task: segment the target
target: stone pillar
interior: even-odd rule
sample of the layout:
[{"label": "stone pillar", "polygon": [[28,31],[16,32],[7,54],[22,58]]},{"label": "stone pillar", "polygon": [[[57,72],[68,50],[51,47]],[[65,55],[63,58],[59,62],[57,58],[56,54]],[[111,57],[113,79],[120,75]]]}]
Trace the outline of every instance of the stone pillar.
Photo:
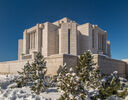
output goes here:
[{"label": "stone pillar", "polygon": [[27,34],[27,30],[25,30],[23,34],[24,34],[23,37],[23,54],[28,54],[29,53],[30,43],[30,36],[31,35]]},{"label": "stone pillar", "polygon": [[110,41],[107,41],[107,54],[110,58],[111,56],[110,45]]},{"label": "stone pillar", "polygon": [[23,34],[23,54],[26,54],[26,35],[27,31],[25,30]]},{"label": "stone pillar", "polygon": [[61,26],[61,36],[59,36],[61,42],[60,43],[62,44],[58,45],[61,47],[59,47],[60,51],[60,53],[67,54],[68,54],[68,34],[69,24],[67,23],[62,23]]},{"label": "stone pillar", "polygon": [[103,40],[102,38],[103,44],[102,43],[103,49],[103,53],[106,54],[107,54],[106,50],[107,51],[106,45],[107,45],[106,41],[107,43],[107,32],[105,31],[103,35]]},{"label": "stone pillar", "polygon": [[98,45],[99,45],[98,42],[98,31],[95,30],[94,41],[94,45],[96,52],[97,54],[98,52],[98,48],[99,50]]},{"label": "stone pillar", "polygon": [[[35,51],[38,51],[38,28],[36,28],[35,37],[35,45],[36,43],[35,47]],[[37,26],[36,25],[36,27],[37,27]]]},{"label": "stone pillar", "polygon": [[48,55],[48,56],[56,54],[58,54],[58,40],[59,42],[58,38],[59,36],[58,35],[58,31],[57,33],[58,27],[57,26],[51,23],[48,23],[48,29],[47,32],[48,36],[47,40],[48,38],[47,42],[48,40],[47,46],[48,44],[48,53],[47,51]]},{"label": "stone pillar", "polygon": [[55,40],[56,44],[55,42],[56,46],[56,54],[59,54],[59,30],[57,28],[56,32],[55,36],[56,34],[55,38],[56,42]]},{"label": "stone pillar", "polygon": [[18,60],[21,60],[22,59],[23,47],[23,41],[24,40],[20,39],[18,41]]},{"label": "stone pillar", "polygon": [[75,55],[77,55],[77,49],[78,51],[77,47],[78,43],[77,45],[77,24],[75,23],[71,23],[71,27],[70,31],[71,29],[70,36],[70,54]]},{"label": "stone pillar", "polygon": [[61,48],[61,43],[62,45],[61,40],[61,29],[59,29],[59,54],[61,54],[62,53]]},{"label": "stone pillar", "polygon": [[42,35],[43,38],[42,51],[43,56],[46,57],[48,56],[48,22],[46,22],[45,24],[44,22],[43,34],[42,33],[43,37]]},{"label": "stone pillar", "polygon": [[35,25],[37,26],[36,33],[36,48],[38,52],[41,52],[41,41],[42,43],[41,38],[41,29],[39,28],[39,24]]}]

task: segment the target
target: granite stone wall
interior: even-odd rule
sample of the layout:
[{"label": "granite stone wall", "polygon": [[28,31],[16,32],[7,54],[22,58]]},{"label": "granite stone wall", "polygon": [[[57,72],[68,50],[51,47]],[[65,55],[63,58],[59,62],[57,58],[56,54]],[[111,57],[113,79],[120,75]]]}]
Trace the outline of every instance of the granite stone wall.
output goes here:
[{"label": "granite stone wall", "polygon": [[118,74],[123,77],[126,77],[126,63],[123,61],[110,58],[106,56],[98,55],[94,55],[97,56],[97,65],[99,66],[101,70],[107,74],[110,74],[115,71],[118,71]]},{"label": "granite stone wall", "polygon": [[[96,54],[94,54],[94,60],[97,64],[97,66],[99,66],[101,70],[107,74],[111,74],[114,71],[118,71],[119,75],[123,77],[124,77],[128,76],[128,64],[126,62],[122,61],[109,58],[109,57]],[[73,67],[77,65],[78,61],[78,56],[71,55],[65,54],[58,54],[50,56],[49,56],[45,58],[45,59],[47,63],[46,66],[47,64],[47,75],[49,75],[54,76],[52,75],[57,75],[57,74],[61,68],[60,65],[62,65],[66,63],[67,67]],[[17,61],[1,62],[0,65],[0,74],[15,74],[18,72],[16,71],[21,71],[21,67],[22,69],[23,67],[26,63],[28,61],[31,63],[33,60],[15,60]]]},{"label": "granite stone wall", "polygon": [[[60,65],[64,65],[62,64],[67,63],[68,68],[69,67],[76,66],[77,64],[77,56],[70,55],[64,54],[58,54],[50,56],[49,56],[45,58],[46,62],[47,62],[46,67],[47,65],[47,75],[52,75],[50,76],[57,75],[58,71],[58,70],[60,67]],[[21,70],[27,62],[28,61],[31,63],[33,60],[16,60],[16,61],[0,62],[0,74],[17,74],[17,71],[21,71]]]}]

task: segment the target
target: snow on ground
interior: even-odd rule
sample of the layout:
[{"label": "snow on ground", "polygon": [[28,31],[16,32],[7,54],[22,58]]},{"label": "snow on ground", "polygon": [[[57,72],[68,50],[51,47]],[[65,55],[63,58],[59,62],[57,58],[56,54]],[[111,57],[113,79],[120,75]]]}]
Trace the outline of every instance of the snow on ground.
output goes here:
[{"label": "snow on ground", "polygon": [[[4,75],[0,75],[0,100],[57,100],[61,95],[61,93],[59,92],[57,92],[57,88],[56,87],[52,88],[49,88],[47,92],[42,93],[39,95],[37,95],[33,93],[32,94],[29,87],[17,88],[15,88],[11,89],[13,88],[9,88],[15,84],[12,82],[11,81],[18,75],[9,75],[8,77]],[[111,100],[122,100],[115,96],[112,96],[108,99]],[[124,99],[127,100],[128,100],[128,96]],[[88,99],[86,100],[91,100],[89,99]]]},{"label": "snow on ground", "polygon": [[49,88],[47,92],[42,93],[39,95],[35,95],[37,94],[31,93],[31,92],[29,87],[17,88],[15,88],[11,89],[10,87],[15,84],[11,83],[13,82],[9,82],[12,80],[17,76],[13,75],[10,75],[7,77],[4,75],[0,75],[0,100],[57,100],[60,96],[61,94],[57,92],[57,89],[55,88]]},{"label": "snow on ground", "polygon": [[1,92],[2,94],[0,96],[0,100],[55,100],[59,98],[59,94],[56,92],[42,93],[40,95],[36,95],[31,93],[29,88],[25,87],[23,88],[19,89],[21,88],[10,89],[6,89],[6,90]]}]

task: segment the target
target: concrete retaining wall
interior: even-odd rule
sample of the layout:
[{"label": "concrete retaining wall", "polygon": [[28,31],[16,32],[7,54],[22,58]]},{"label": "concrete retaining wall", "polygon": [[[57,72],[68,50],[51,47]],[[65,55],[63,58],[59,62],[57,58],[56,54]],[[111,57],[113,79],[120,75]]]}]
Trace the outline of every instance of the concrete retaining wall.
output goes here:
[{"label": "concrete retaining wall", "polygon": [[14,74],[18,72],[16,71],[21,71],[21,67],[22,69],[23,67],[26,63],[28,61],[24,60],[20,61],[17,60],[15,61],[1,62],[0,65],[0,74]]},{"label": "concrete retaining wall", "polygon": [[126,76],[128,79],[128,59],[123,59],[122,61],[126,62],[126,68],[125,73],[126,71]]},{"label": "concrete retaining wall", "polygon": [[[128,73],[125,72],[128,72],[128,67],[126,62],[118,60],[112,59],[108,57],[95,54],[94,56],[94,60],[103,72],[104,72],[108,74],[110,74],[114,71],[118,71],[119,75],[124,77],[127,76],[128,76]],[[69,68],[72,67],[76,66],[77,65],[78,57],[76,56],[65,54],[57,54],[55,55],[49,56],[45,58],[47,63],[46,65],[47,67],[47,75],[57,75],[58,70],[60,67],[61,64],[62,66],[65,62]],[[25,64],[26,64],[27,60],[15,60],[17,61],[1,62],[0,65],[0,74],[15,74],[18,72],[16,71],[21,71],[21,67],[22,69]],[[30,64],[32,61],[33,60],[29,60]]]},{"label": "concrete retaining wall", "polygon": [[126,75],[126,63],[124,61],[116,60],[117,59],[112,59],[106,56],[96,55],[94,56],[97,56],[98,60],[98,62],[97,63],[101,70],[107,74],[110,74],[115,71],[118,71],[118,74],[123,77],[127,76]]},{"label": "concrete retaining wall", "polygon": [[[47,67],[47,75],[57,75],[57,72],[60,66],[60,65],[64,65],[62,64],[67,63],[67,66],[71,67],[72,66],[76,66],[77,64],[77,56],[75,56],[64,54],[56,54],[58,55],[54,55],[46,57],[45,59],[47,63],[46,65]],[[16,71],[21,71],[21,67],[22,69],[27,62],[28,61],[31,63],[33,60],[16,60],[16,61],[0,62],[0,74],[15,74],[18,72]]]}]

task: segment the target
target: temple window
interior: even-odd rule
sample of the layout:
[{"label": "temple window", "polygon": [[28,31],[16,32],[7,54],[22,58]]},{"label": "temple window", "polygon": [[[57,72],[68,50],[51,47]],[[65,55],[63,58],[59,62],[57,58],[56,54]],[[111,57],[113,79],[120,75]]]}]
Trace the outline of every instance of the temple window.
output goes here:
[{"label": "temple window", "polygon": [[105,35],[101,33],[99,33],[98,36],[98,47],[100,51],[102,51],[106,49],[105,43],[106,43]]},{"label": "temple window", "polygon": [[70,54],[70,29],[68,29],[68,54]]},{"label": "temple window", "polygon": [[94,43],[95,39],[94,41],[95,38],[94,37],[94,30],[92,30],[92,48],[95,48]]},{"label": "temple window", "polygon": [[35,49],[35,32],[31,33],[30,34],[30,49]]}]

